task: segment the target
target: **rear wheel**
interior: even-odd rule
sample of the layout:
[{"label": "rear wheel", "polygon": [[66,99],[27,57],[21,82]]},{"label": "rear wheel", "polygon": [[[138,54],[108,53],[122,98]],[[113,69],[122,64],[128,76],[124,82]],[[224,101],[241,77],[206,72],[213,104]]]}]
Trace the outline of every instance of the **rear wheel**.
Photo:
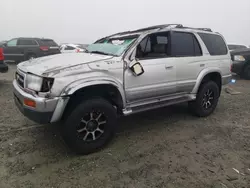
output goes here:
[{"label": "rear wheel", "polygon": [[246,80],[250,80],[250,65],[246,65],[248,66],[244,67],[243,74],[243,78],[248,79]]},{"label": "rear wheel", "polygon": [[100,149],[110,141],[113,136],[115,128],[117,115],[115,108],[108,102],[101,98],[96,99],[92,99],[84,101],[75,108],[72,113],[70,113],[65,122],[63,129],[63,136],[66,142],[72,150],[79,154],[87,154],[92,153]]},{"label": "rear wheel", "polygon": [[202,84],[197,94],[196,100],[194,101],[189,102],[189,107],[192,112],[193,113],[197,116],[201,117],[205,117],[208,116],[213,113],[217,105],[220,94],[220,91],[218,85],[213,81],[209,81],[207,82]]}]

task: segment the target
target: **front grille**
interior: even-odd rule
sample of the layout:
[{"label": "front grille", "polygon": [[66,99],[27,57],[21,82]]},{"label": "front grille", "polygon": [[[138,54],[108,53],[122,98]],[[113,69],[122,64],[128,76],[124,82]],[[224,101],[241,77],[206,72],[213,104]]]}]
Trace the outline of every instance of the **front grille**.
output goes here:
[{"label": "front grille", "polygon": [[22,75],[18,72],[16,72],[16,76],[15,74],[16,78],[16,80],[19,86],[22,86],[20,87],[24,88],[24,76]]}]

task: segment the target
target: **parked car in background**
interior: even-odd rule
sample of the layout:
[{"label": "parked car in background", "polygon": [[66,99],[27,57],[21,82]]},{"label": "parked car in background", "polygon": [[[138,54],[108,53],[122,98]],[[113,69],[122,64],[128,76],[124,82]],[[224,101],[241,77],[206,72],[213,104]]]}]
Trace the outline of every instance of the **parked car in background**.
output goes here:
[{"label": "parked car in background", "polygon": [[0,41],[0,47],[3,47],[1,46],[7,42],[8,41]]},{"label": "parked car in background", "polygon": [[4,59],[3,50],[0,46],[0,73],[4,73],[8,71],[8,67],[7,64],[4,63]]},{"label": "parked car in background", "polygon": [[237,50],[249,48],[249,46],[241,44],[228,44],[228,47],[230,51],[233,50]]},{"label": "parked car in background", "polygon": [[240,48],[242,49],[237,49],[230,51],[232,60],[233,62],[231,70],[232,72],[237,74],[241,76],[241,77],[245,79],[250,80],[250,48]]},{"label": "parked car in background", "polygon": [[60,52],[63,53],[75,53],[84,52],[86,49],[81,46],[82,45],[76,44],[62,44],[60,47]]},{"label": "parked car in background", "polygon": [[184,102],[188,102],[191,112],[200,117],[206,117],[213,113],[217,105],[221,93],[222,85],[229,83],[231,79],[230,67],[231,63],[230,53],[223,37],[218,33],[206,28],[191,28],[173,24],[168,24],[149,27],[136,30],[118,33],[98,40],[93,44],[88,45],[86,52],[77,54],[76,53],[56,55],[50,58],[46,57],[20,63],[17,67],[16,77],[13,82],[14,90],[14,99],[17,106],[24,115],[34,121],[41,123],[63,122],[62,133],[67,144],[78,153],[87,154],[98,150],[110,141],[114,134],[117,123],[117,117],[129,115],[148,110]]},{"label": "parked car in background", "polygon": [[5,58],[5,60],[19,62],[27,60],[34,58],[51,55],[55,54],[59,54],[60,52],[58,44],[53,40],[52,39],[40,38],[14,38],[2,45]]}]

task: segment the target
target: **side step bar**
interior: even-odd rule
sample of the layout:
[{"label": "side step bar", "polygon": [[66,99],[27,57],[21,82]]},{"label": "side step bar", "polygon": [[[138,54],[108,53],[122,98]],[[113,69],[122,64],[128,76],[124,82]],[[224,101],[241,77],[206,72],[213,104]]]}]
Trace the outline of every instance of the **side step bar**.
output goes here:
[{"label": "side step bar", "polygon": [[149,103],[142,105],[136,105],[134,104],[127,108],[123,110],[123,114],[126,116],[127,115],[129,115],[145,111],[154,109],[159,108],[176,104],[193,100],[197,97],[194,95],[186,95],[182,96],[173,98],[166,100],[168,99],[162,100],[158,100],[157,102]]}]

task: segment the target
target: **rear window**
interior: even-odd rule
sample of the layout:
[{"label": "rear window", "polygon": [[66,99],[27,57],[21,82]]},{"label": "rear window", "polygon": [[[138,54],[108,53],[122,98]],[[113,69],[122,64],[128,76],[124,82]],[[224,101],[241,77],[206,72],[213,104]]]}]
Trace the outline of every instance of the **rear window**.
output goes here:
[{"label": "rear window", "polygon": [[58,46],[57,43],[56,43],[52,40],[40,40],[41,45],[46,46]]},{"label": "rear window", "polygon": [[32,46],[37,45],[36,41],[35,40],[27,39],[19,39],[18,41],[18,45],[22,45],[27,46],[25,45],[29,46]]},{"label": "rear window", "polygon": [[198,33],[198,34],[201,38],[205,44],[211,56],[212,55],[226,55],[228,52],[227,47],[223,39],[220,35],[211,34],[203,33]]}]

